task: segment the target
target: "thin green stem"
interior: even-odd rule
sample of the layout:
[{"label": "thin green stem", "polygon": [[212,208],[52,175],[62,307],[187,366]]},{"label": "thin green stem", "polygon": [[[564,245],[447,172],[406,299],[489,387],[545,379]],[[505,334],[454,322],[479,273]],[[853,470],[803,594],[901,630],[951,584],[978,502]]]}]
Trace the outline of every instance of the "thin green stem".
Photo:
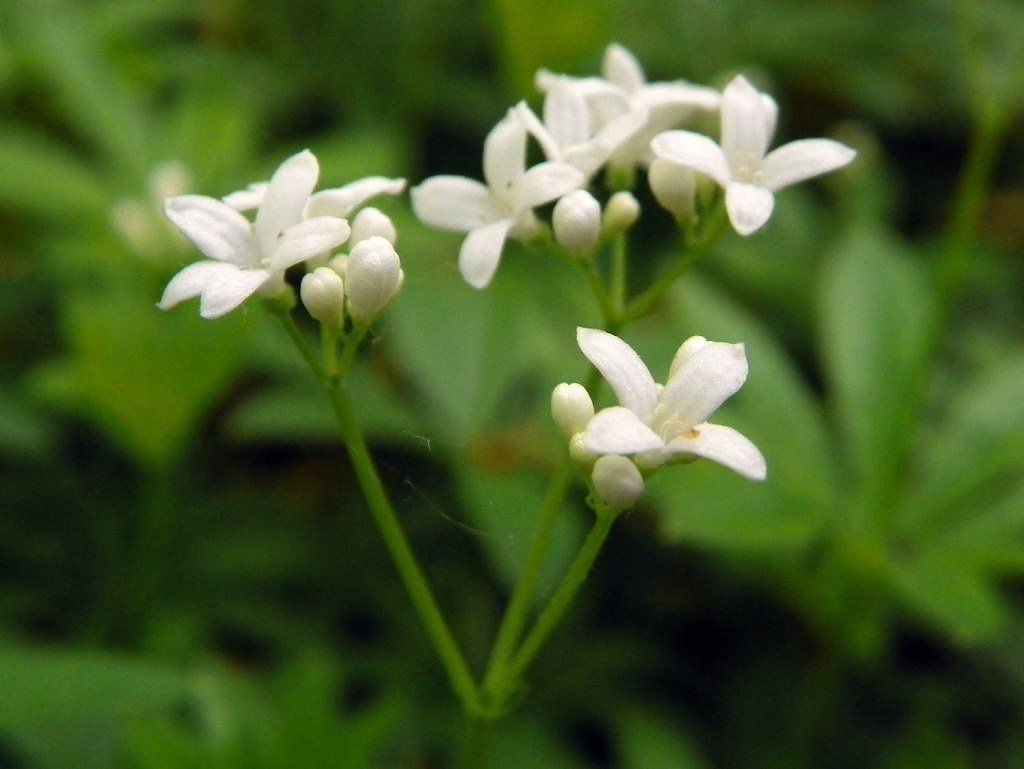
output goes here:
[{"label": "thin green stem", "polygon": [[488,749],[490,735],[494,721],[480,716],[471,716],[468,725],[468,734],[466,756],[464,764],[465,769],[485,769],[489,762],[489,753]]},{"label": "thin green stem", "polygon": [[511,661],[505,679],[510,682],[516,682],[522,676],[552,632],[556,628],[579,589],[589,574],[617,516],[614,512],[608,511],[603,514],[599,514],[592,528],[563,580]]},{"label": "thin green stem", "polygon": [[563,503],[572,478],[572,460],[567,455],[552,478],[523,572],[512,594],[491,653],[482,688],[485,692],[493,688],[502,688],[508,663],[525,626],[550,541],[553,528]]},{"label": "thin green stem", "polygon": [[308,364],[321,382],[327,382],[327,374],[323,364],[306,337],[298,327],[288,309],[275,301],[266,301],[265,305],[280,321],[291,339]]},{"label": "thin green stem", "polygon": [[[617,322],[621,319],[625,306],[627,291],[627,237],[625,232],[620,232],[614,236],[612,244],[610,289],[612,306],[614,311],[613,319]],[[607,317],[605,321],[612,320]]]},{"label": "thin green stem", "polygon": [[616,321],[618,313],[615,302],[607,291],[600,273],[592,258],[584,262],[576,262],[584,272],[593,294],[599,305],[605,325],[613,325]]},{"label": "thin green stem", "polygon": [[331,390],[331,402],[351,461],[371,514],[384,540],[393,562],[403,581],[412,603],[447,673],[451,685],[468,715],[477,712],[477,688],[460,649],[443,616],[387,496],[376,470],[347,394],[343,387],[337,386]]}]

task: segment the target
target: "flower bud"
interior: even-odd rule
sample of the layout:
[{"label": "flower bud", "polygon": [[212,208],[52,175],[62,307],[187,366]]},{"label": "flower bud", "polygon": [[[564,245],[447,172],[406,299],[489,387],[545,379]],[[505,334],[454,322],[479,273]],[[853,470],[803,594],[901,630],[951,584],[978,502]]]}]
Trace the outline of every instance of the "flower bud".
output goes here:
[{"label": "flower bud", "polygon": [[353,219],[351,225],[350,243],[355,244],[370,237],[375,235],[383,237],[393,245],[396,241],[397,237],[396,229],[391,219],[377,208],[368,207],[359,211]]},{"label": "flower bud", "polygon": [[575,254],[586,254],[595,248],[600,238],[601,222],[601,208],[599,203],[587,190],[575,190],[560,198],[554,206],[552,220],[555,238],[559,246]]},{"label": "flower bud", "polygon": [[343,279],[329,267],[319,267],[303,277],[300,287],[300,294],[303,304],[311,316],[328,328],[335,330],[341,330],[344,319],[343,313],[345,293]]},{"label": "flower bud", "polygon": [[695,214],[696,174],[690,169],[661,158],[657,158],[652,161],[648,170],[648,183],[655,198],[660,205],[671,213],[678,222],[685,221]]},{"label": "flower bud", "polygon": [[368,323],[385,310],[400,289],[404,279],[399,258],[391,243],[383,236],[375,235],[354,244],[346,262],[346,282],[348,311],[356,321]]},{"label": "flower bud", "polygon": [[618,234],[631,228],[640,215],[640,204],[630,192],[620,191],[611,196],[605,208],[603,220],[603,226],[604,234],[609,236]]},{"label": "flower bud", "polygon": [[555,422],[564,435],[569,438],[583,431],[594,414],[594,407],[590,396],[585,387],[577,383],[563,383],[556,386],[552,394],[551,403],[552,416]]},{"label": "flower bud", "polygon": [[595,491],[606,504],[614,509],[621,510],[631,507],[644,491],[644,481],[639,471],[632,461],[626,457],[618,455],[605,455],[598,458],[591,473]]}]

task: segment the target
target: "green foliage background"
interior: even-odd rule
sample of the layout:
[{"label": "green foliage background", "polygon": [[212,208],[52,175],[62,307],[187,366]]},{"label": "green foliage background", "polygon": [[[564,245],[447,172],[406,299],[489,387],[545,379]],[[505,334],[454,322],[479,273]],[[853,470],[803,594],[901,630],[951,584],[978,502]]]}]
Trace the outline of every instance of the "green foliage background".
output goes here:
[{"label": "green foliage background", "polygon": [[[765,82],[783,107],[779,140],[833,134],[860,150],[856,164],[822,183],[785,191],[769,228],[747,241],[732,236],[628,337],[660,378],[680,341],[691,334],[747,343],[752,377],[720,418],[754,439],[769,460],[769,482],[754,486],[704,462],[660,473],[638,509],[618,526],[582,597],[531,672],[529,697],[495,733],[495,766],[528,768],[1015,769],[1024,764],[1024,122],[1024,12],[1017,2],[724,0],[444,0],[249,2],[242,0],[4,0],[0,23],[0,766],[54,768],[454,767],[463,739],[458,710],[364,510],[322,395],[281,332],[253,307],[207,323],[190,307],[159,314],[154,305],[167,278],[195,256],[161,219],[151,174],[163,162],[181,163],[194,191],[219,196],[268,175],[284,157],[307,146],[321,159],[323,187],[370,175],[478,174],[483,137],[511,103],[529,97],[535,69],[594,74],[607,42],[629,46],[653,77],[722,85],[739,70]],[[407,283],[356,373],[359,409],[414,545],[473,664],[482,667],[509,588],[522,564],[547,473],[562,451],[545,409],[552,385],[584,376],[572,329],[600,318],[577,274],[524,248],[510,250],[487,293],[466,288],[453,265],[459,238],[429,231],[393,201]],[[630,267],[639,282],[673,255],[668,220],[647,200]],[[565,513],[548,580],[560,574],[590,515],[581,501]]]}]

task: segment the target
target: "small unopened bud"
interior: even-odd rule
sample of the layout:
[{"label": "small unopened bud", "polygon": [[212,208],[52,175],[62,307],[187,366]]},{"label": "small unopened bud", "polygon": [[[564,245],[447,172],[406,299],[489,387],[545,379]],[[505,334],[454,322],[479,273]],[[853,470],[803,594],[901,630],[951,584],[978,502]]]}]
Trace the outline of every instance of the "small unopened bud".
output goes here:
[{"label": "small unopened bud", "polygon": [[586,254],[593,250],[599,241],[601,228],[601,208],[599,202],[587,190],[575,190],[559,199],[553,208],[552,221],[556,242],[563,248],[575,254]]},{"label": "small unopened bud", "polygon": [[657,158],[652,161],[648,170],[648,183],[655,198],[660,205],[671,213],[678,223],[691,218],[695,212],[696,176],[691,169],[661,158]]},{"label": "small unopened bud", "polygon": [[569,438],[583,431],[594,414],[594,408],[592,400],[585,387],[577,383],[562,383],[554,388],[551,400],[551,409],[553,418],[556,424],[565,436]]},{"label": "small unopened bud", "polygon": [[328,328],[338,330],[342,329],[345,292],[343,280],[338,274],[328,267],[319,267],[303,277],[300,287],[300,294],[303,304],[311,316]]},{"label": "small unopened bud", "polygon": [[607,505],[615,509],[623,510],[632,506],[644,491],[644,483],[641,473],[629,458],[618,455],[605,455],[598,458],[591,473],[595,491]]},{"label": "small unopened bud", "polygon": [[603,220],[603,226],[604,234],[610,236],[624,232],[633,226],[639,217],[641,209],[639,203],[631,193],[624,191],[620,191],[611,196],[605,208]]},{"label": "small unopened bud", "polygon": [[392,245],[386,238],[377,235],[358,242],[354,245],[346,261],[346,282],[348,309],[353,319],[367,324],[385,310],[400,289],[404,279],[399,258]]},{"label": "small unopened bud", "polygon": [[391,219],[377,208],[368,207],[359,211],[353,219],[351,225],[350,243],[354,244],[373,236],[381,236],[394,245],[397,238],[397,231]]}]

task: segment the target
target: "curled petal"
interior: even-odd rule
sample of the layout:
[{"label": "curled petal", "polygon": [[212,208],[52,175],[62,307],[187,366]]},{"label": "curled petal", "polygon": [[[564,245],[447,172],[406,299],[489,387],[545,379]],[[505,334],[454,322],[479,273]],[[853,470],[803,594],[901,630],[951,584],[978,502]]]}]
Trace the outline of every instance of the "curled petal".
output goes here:
[{"label": "curled petal", "polygon": [[311,258],[330,251],[344,243],[350,233],[350,227],[347,221],[329,216],[323,216],[302,221],[283,232],[277,241],[277,245],[272,254],[268,268],[275,271],[280,271]]},{"label": "curled petal", "polygon": [[414,212],[421,221],[430,226],[457,232],[468,232],[498,219],[502,218],[495,205],[488,188],[480,182],[461,176],[443,175],[429,178],[411,190],[411,199]]},{"label": "curled petal", "polygon": [[250,224],[238,211],[222,201],[200,195],[187,195],[170,198],[164,202],[164,212],[168,219],[205,255],[215,260],[238,265],[251,265],[257,262],[258,258]]},{"label": "curled petal", "polygon": [[661,133],[652,140],[651,148],[655,156],[692,169],[707,175],[724,187],[728,185],[731,178],[731,174],[724,154],[721,147],[708,137],[694,132],[676,130]]},{"label": "curled petal", "polygon": [[565,163],[545,162],[533,167],[513,183],[510,203],[516,214],[554,200],[582,186],[585,181],[583,174],[577,169]]},{"label": "curled petal", "polygon": [[305,150],[285,160],[276,171],[268,184],[254,222],[254,229],[261,241],[266,253],[270,253],[274,242],[280,233],[299,222],[317,180],[319,168],[316,158],[310,151]]},{"label": "curled petal", "polygon": [[312,195],[305,208],[305,216],[310,218],[318,216],[333,216],[339,218],[348,218],[358,209],[371,199],[380,195],[399,195],[405,190],[406,179],[374,176],[364,178],[338,188],[323,190]]},{"label": "curled petal", "polygon": [[769,219],[774,207],[774,197],[771,191],[762,187],[738,182],[731,182],[726,188],[726,206],[730,221],[737,232],[741,235],[747,236],[761,228]]},{"label": "curled petal", "polygon": [[469,232],[460,250],[459,259],[459,268],[464,279],[475,288],[482,289],[489,284],[498,265],[508,232],[512,225],[511,220],[503,219],[477,228]]},{"label": "curled petal", "polygon": [[618,398],[620,405],[631,411],[645,424],[650,421],[658,401],[657,387],[650,372],[633,348],[619,338],[602,330],[577,328],[577,342],[582,352],[606,379]]},{"label": "curled petal", "polygon": [[695,426],[689,434],[672,440],[667,447],[667,453],[676,456],[691,456],[707,458],[728,468],[751,480],[762,481],[766,478],[767,472],[765,458],[753,443],[739,432],[729,427],[705,423]]},{"label": "curled petal", "polygon": [[660,449],[665,445],[662,439],[630,409],[619,406],[602,409],[591,419],[583,433],[582,444],[587,451],[597,454],[633,454]]},{"label": "curled petal", "polygon": [[626,48],[619,44],[611,44],[606,49],[603,60],[602,73],[606,79],[630,93],[638,91],[646,84],[646,76],[636,58]]},{"label": "curled petal", "polygon": [[661,394],[661,402],[667,412],[673,414],[682,425],[691,426],[703,422],[726,400],[738,391],[745,381],[748,373],[748,366],[743,345],[706,341],[701,345],[693,344],[685,353]]},{"label": "curled petal", "polygon": [[854,150],[838,142],[827,139],[806,139],[788,143],[774,150],[765,157],[761,167],[764,186],[770,190],[776,191],[790,185],[840,168],[850,163],[857,154]]},{"label": "curled petal", "polygon": [[232,264],[213,261],[201,261],[188,266],[175,275],[167,286],[158,305],[160,309],[167,310],[185,300],[201,295],[200,314],[205,318],[212,319],[221,316],[234,309],[255,292],[271,277],[271,272],[263,269],[245,269]]}]

